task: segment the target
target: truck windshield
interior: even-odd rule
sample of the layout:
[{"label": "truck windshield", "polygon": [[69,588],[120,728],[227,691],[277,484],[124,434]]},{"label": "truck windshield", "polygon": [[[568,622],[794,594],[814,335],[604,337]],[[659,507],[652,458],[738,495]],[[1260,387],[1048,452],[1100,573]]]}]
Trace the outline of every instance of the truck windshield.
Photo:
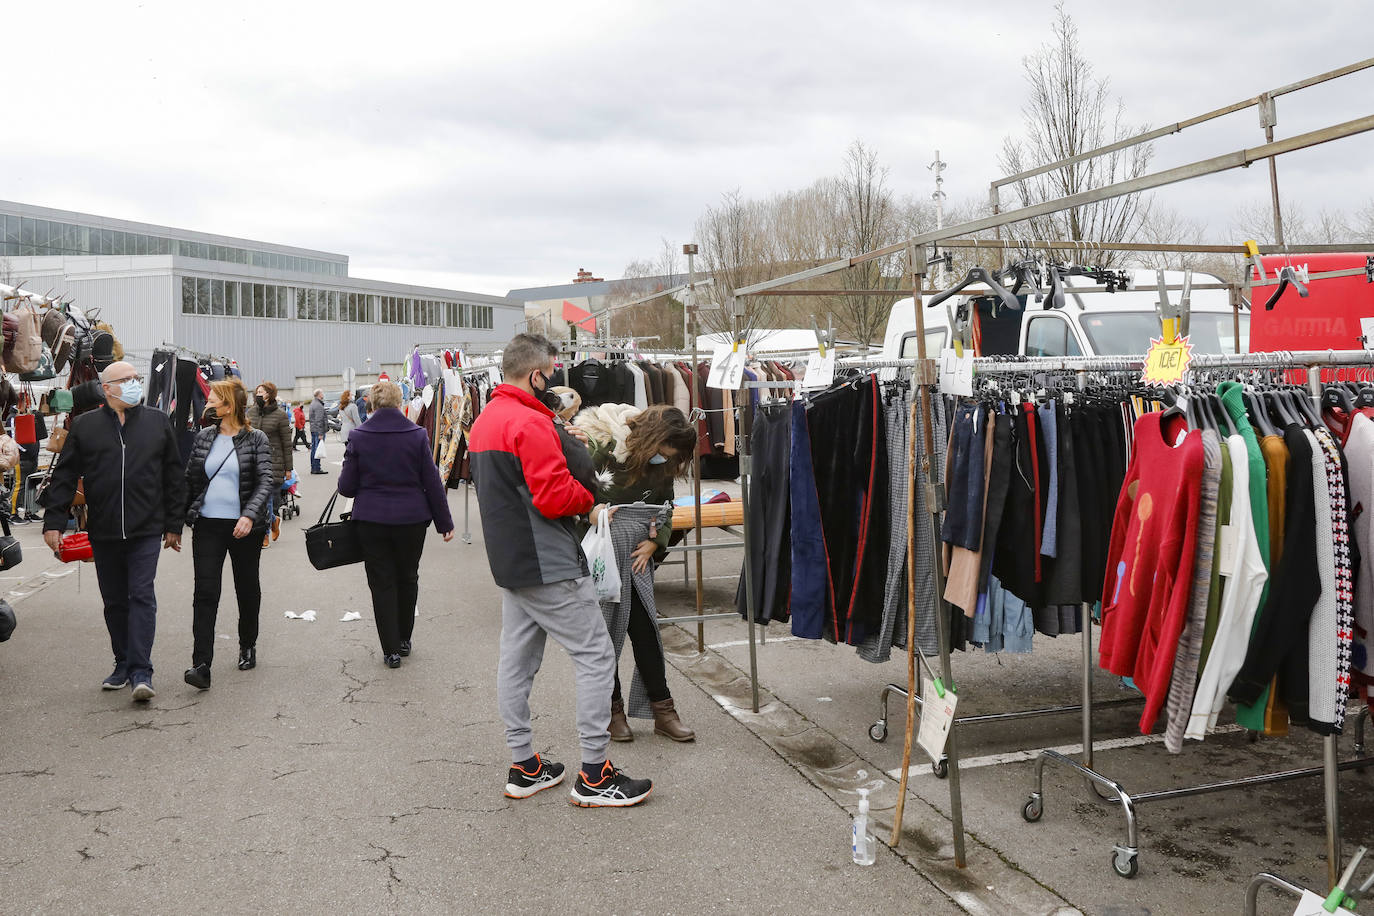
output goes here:
[{"label": "truck windshield", "polygon": [[[1154,312],[1109,312],[1082,314],[1080,322],[1090,341],[1095,355],[1137,355],[1146,353],[1152,340],[1161,334],[1160,320]],[[1192,313],[1190,320],[1190,340],[1196,353],[1236,353],[1233,315],[1226,313]],[[1249,314],[1241,314],[1239,318],[1241,338],[1239,352],[1247,352],[1249,340]]]}]

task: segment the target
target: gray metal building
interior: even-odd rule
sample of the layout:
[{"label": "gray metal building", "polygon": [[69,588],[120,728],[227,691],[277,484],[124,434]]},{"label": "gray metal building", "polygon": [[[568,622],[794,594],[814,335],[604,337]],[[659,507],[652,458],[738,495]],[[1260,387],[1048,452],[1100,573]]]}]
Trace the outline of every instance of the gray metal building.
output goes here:
[{"label": "gray metal building", "polygon": [[99,307],[101,319],[111,322],[128,358],[141,366],[158,345],[169,344],[236,360],[249,384],[269,378],[285,389],[295,388],[297,378],[337,376],[348,366],[360,373],[399,363],[415,345],[487,347],[510,339],[524,315],[524,302],[506,297],[349,277],[346,255],[0,201],[0,281],[22,284],[30,292],[56,295],[87,309]]}]

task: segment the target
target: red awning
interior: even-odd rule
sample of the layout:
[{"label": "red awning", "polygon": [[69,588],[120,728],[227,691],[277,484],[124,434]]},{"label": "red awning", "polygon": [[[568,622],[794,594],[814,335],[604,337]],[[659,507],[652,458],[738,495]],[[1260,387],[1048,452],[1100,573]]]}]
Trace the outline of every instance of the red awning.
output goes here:
[{"label": "red awning", "polygon": [[564,320],[574,324],[578,327],[591,332],[596,332],[596,322],[591,313],[565,300],[564,299],[562,316]]}]

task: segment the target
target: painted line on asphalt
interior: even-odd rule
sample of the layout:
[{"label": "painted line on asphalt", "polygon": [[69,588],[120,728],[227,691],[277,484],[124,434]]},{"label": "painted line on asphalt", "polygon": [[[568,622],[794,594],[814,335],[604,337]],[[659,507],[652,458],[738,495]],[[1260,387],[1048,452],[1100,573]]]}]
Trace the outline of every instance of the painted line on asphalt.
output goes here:
[{"label": "painted line on asphalt", "polygon": [[[749,639],[741,639],[712,644],[708,644],[706,648],[714,650],[749,645]],[[756,640],[756,644],[761,645],[800,640],[800,637],[792,636],[770,638],[766,643]]]},{"label": "painted line on asphalt", "polygon": [[[969,758],[958,763],[960,770],[972,769],[1014,763],[1033,761],[1046,749],[1070,756],[1082,754],[1083,745],[1075,744],[1033,749]],[[1094,752],[1159,743],[1163,741],[1163,734],[1140,735],[1094,742]],[[928,764],[912,765],[908,770],[911,777],[935,775]],[[1240,725],[1223,725],[1216,728],[1213,734],[1232,733],[1245,730]],[[900,779],[901,771],[899,767],[886,772],[892,779]]]}]

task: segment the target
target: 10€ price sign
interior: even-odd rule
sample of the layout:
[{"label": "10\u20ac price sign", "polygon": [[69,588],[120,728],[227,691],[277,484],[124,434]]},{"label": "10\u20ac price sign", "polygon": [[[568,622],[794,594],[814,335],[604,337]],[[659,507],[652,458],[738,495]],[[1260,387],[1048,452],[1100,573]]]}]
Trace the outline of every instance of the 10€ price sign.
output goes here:
[{"label": "10\u20ac price sign", "polygon": [[1186,375],[1191,358],[1192,345],[1187,337],[1180,337],[1172,342],[1165,342],[1162,338],[1153,340],[1145,358],[1142,376],[1143,381],[1149,384],[1168,385],[1182,382]]}]

